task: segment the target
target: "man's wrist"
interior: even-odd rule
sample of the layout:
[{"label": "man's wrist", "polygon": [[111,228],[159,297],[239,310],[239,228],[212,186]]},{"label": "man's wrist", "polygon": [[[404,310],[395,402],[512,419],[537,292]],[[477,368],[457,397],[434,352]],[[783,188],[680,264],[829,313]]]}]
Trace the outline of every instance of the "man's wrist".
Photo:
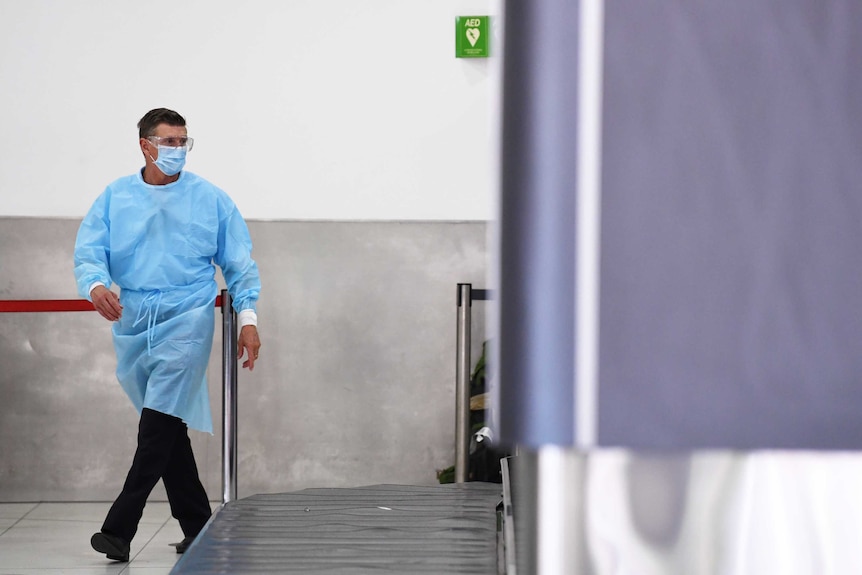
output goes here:
[{"label": "man's wrist", "polygon": [[100,281],[96,281],[90,285],[87,293],[90,300],[91,302],[92,300],[92,294],[93,290],[100,286],[105,286],[105,284],[104,283]]}]

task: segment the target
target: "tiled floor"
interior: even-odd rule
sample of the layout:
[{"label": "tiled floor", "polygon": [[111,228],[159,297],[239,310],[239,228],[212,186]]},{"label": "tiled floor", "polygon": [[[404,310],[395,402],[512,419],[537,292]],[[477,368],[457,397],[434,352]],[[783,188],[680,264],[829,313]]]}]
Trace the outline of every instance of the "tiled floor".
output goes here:
[{"label": "tiled floor", "polygon": [[99,530],[111,503],[0,503],[0,575],[92,575],[167,575],[180,557],[170,544],[183,540],[182,532],[176,520],[171,518],[167,502],[153,502],[147,504],[138,532],[132,543],[129,563],[112,562],[92,549],[89,542],[92,534]]}]

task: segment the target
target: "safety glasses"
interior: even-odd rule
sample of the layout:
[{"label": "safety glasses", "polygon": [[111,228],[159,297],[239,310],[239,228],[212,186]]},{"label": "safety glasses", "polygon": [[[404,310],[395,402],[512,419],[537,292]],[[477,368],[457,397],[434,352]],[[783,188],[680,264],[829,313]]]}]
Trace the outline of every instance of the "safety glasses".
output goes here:
[{"label": "safety glasses", "polygon": [[191,151],[194,143],[194,139],[190,137],[184,136],[160,137],[156,136],[148,136],[146,139],[158,146],[163,146],[175,148],[183,147],[187,148],[187,151]]}]

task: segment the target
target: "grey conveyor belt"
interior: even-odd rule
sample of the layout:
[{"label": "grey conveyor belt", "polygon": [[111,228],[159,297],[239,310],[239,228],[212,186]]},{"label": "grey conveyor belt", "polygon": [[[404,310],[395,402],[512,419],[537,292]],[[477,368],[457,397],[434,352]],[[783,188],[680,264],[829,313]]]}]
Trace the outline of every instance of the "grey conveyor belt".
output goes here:
[{"label": "grey conveyor belt", "polygon": [[439,486],[380,485],[356,488],[318,488],[289,493],[257,495],[231,502],[222,507],[172,570],[172,574],[306,573],[321,574],[388,573],[497,574],[497,545],[496,508],[502,497],[502,485],[483,483],[465,483]]}]

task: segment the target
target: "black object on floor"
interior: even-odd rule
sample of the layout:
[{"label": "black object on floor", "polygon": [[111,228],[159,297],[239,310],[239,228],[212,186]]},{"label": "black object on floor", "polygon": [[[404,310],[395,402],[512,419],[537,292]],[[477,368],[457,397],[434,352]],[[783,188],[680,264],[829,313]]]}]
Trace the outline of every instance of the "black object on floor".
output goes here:
[{"label": "black object on floor", "polygon": [[189,547],[195,538],[193,537],[185,537],[181,542],[169,544],[175,547],[178,554],[183,554]]},{"label": "black object on floor", "polygon": [[123,562],[128,562],[130,554],[130,544],[121,538],[102,532],[97,532],[91,538],[91,546],[97,551],[106,555],[108,559]]},{"label": "black object on floor", "polygon": [[292,493],[255,495],[223,506],[172,570],[171,574],[266,573],[347,573],[497,574],[497,529],[496,508],[502,497],[501,485],[471,482],[462,484],[431,486],[382,485],[356,488],[309,489]]}]

